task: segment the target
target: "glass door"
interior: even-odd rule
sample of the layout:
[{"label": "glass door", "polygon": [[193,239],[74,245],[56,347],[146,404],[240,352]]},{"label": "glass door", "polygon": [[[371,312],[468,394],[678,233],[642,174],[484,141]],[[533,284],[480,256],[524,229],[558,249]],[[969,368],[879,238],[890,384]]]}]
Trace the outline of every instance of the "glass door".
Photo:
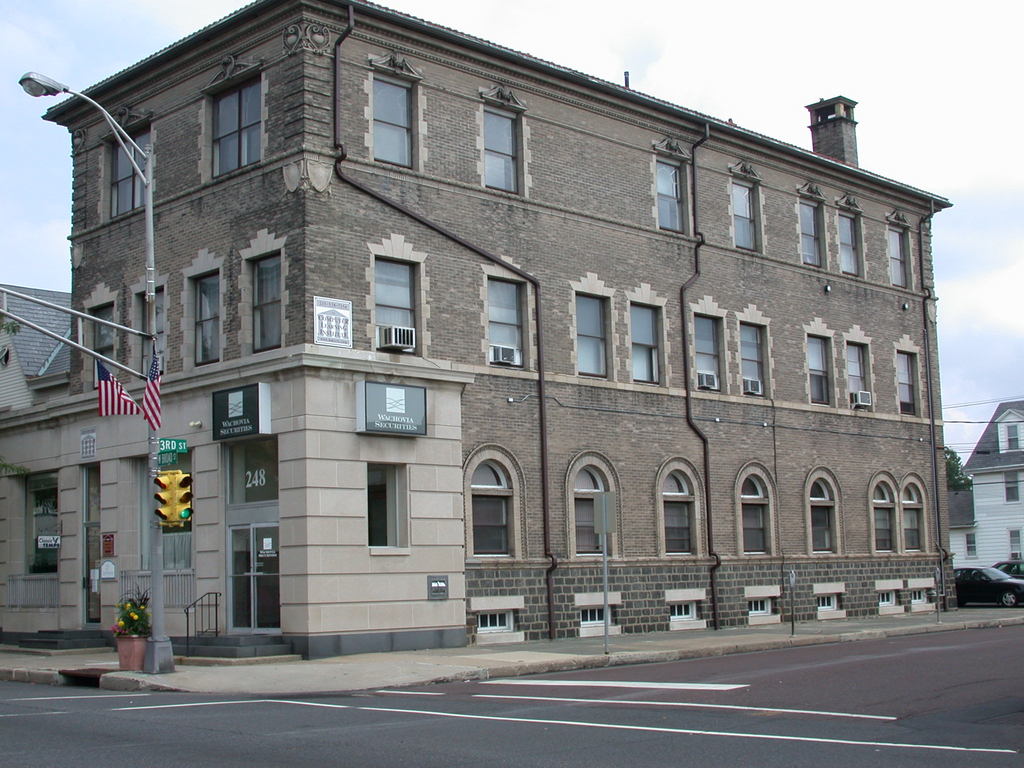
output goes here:
[{"label": "glass door", "polygon": [[230,581],[231,585],[230,608],[231,628],[235,630],[258,632],[280,629],[280,611],[278,525],[251,524],[231,527],[230,532],[231,555],[230,570]]},{"label": "glass door", "polygon": [[83,468],[83,530],[85,545],[85,554],[83,586],[84,590],[84,623],[95,624],[101,621],[100,578],[101,544],[100,527],[100,465],[92,465]]}]

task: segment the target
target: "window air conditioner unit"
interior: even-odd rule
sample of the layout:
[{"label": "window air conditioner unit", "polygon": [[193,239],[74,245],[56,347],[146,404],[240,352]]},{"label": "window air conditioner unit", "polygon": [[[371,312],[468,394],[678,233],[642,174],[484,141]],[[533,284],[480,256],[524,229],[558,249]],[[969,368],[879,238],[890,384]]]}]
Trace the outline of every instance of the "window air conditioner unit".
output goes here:
[{"label": "window air conditioner unit", "polygon": [[410,351],[415,349],[416,341],[414,328],[398,326],[378,326],[378,340],[377,348],[383,350],[399,350]]},{"label": "window air conditioner unit", "polygon": [[698,372],[697,377],[698,389],[719,390],[719,386],[718,375],[714,373]]},{"label": "window air conditioner unit", "polygon": [[1020,560],[1021,558],[1021,553],[1019,552],[1012,552],[1011,551],[1009,560]]},{"label": "window air conditioner unit", "polygon": [[498,345],[490,345],[490,361],[492,364],[516,366],[521,365],[521,352],[518,348]]},{"label": "window air conditioner unit", "polygon": [[759,395],[763,395],[763,388],[762,381],[758,379],[751,379],[743,378],[743,390],[744,394]]},{"label": "window air conditioner unit", "polygon": [[849,393],[852,407],[857,408],[870,408],[872,405],[872,394],[868,391],[857,391]]}]

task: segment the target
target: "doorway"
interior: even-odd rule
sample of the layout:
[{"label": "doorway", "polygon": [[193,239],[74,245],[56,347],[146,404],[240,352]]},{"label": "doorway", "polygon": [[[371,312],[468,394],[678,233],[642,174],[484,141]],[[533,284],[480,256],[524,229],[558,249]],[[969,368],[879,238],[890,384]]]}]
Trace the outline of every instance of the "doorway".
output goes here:
[{"label": "doorway", "polygon": [[280,630],[280,608],[279,529],[276,524],[254,523],[232,526],[229,535],[231,548],[229,586],[229,626],[233,631],[256,633]]}]

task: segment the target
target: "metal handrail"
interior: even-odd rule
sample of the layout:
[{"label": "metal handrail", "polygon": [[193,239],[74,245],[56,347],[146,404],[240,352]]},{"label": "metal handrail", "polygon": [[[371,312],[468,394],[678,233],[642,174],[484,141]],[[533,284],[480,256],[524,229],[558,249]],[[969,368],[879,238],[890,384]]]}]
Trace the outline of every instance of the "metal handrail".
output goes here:
[{"label": "metal handrail", "polygon": [[[208,592],[195,600],[183,609],[186,620],[186,656],[190,655],[190,649],[192,636],[190,611],[196,613],[196,630],[195,635],[198,639],[199,634],[211,634],[215,636],[219,636],[219,600],[221,596],[221,592]],[[210,627],[210,619],[212,611],[213,626],[212,633]]]}]

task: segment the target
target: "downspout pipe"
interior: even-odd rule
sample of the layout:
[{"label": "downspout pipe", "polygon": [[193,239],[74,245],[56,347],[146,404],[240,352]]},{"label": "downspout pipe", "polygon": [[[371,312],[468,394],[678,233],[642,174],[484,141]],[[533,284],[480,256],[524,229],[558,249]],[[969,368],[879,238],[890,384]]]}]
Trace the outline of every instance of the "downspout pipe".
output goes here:
[{"label": "downspout pipe", "polygon": [[720,629],[719,606],[717,587],[717,571],[722,565],[721,557],[714,548],[711,484],[710,444],[706,434],[698,425],[693,415],[691,369],[685,322],[688,290],[701,277],[701,261],[700,252],[705,242],[705,238],[698,226],[698,195],[696,150],[710,138],[710,124],[704,123],[704,136],[694,143],[691,149],[691,162],[693,170],[691,180],[691,197],[694,221],[694,229],[697,242],[694,249],[694,273],[680,288],[680,312],[684,320],[682,339],[682,345],[686,393],[686,422],[702,443],[703,461],[703,476],[706,546],[708,555],[715,559],[709,570],[709,585],[711,597],[712,625],[715,630]]},{"label": "downspout pipe", "polygon": [[548,637],[555,640],[556,625],[555,618],[554,572],[559,566],[559,562],[553,550],[551,536],[551,509],[550,498],[548,421],[547,414],[546,379],[542,293],[539,279],[483,248],[468,241],[407,207],[346,175],[341,168],[347,156],[343,141],[342,125],[341,74],[342,70],[341,45],[354,29],[354,6],[348,4],[348,23],[335,45],[335,99],[334,140],[336,155],[334,170],[337,178],[366,195],[389,207],[449,240],[520,277],[533,287],[535,299],[535,321],[536,325],[538,418],[540,472],[544,553],[549,562],[545,573]]},{"label": "downspout pipe", "polygon": [[924,234],[926,229],[930,233],[931,221],[935,214],[934,202],[931,202],[929,213],[921,218],[918,227],[918,261],[923,293],[922,308],[922,323],[924,339],[925,375],[925,389],[927,402],[930,442],[932,485],[936,550],[939,554],[938,561],[938,595],[946,596],[948,606],[948,597],[946,593],[946,578],[944,566],[950,559],[950,553],[942,547],[940,511],[940,479],[938,461],[938,446],[933,379],[933,359],[930,327],[933,323],[930,317],[930,311],[934,311],[935,299],[932,289],[924,282],[925,268]]}]

